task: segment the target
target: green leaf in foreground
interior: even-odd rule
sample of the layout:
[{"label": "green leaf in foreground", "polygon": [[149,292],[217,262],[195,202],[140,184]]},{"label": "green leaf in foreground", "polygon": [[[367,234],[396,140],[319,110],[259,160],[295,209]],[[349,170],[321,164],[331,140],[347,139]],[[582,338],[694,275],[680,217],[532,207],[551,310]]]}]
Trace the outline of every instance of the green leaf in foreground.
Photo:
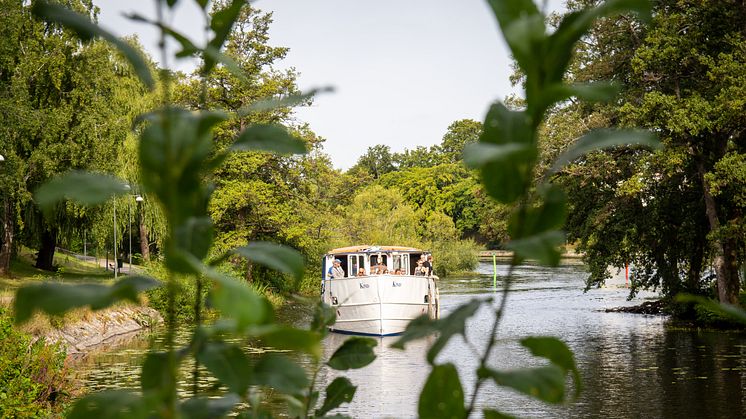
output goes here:
[{"label": "green leaf in foreground", "polygon": [[289,247],[269,242],[252,242],[245,246],[234,249],[234,253],[272,269],[293,275],[296,280],[300,280],[304,274],[305,268],[303,256],[296,250]]},{"label": "green leaf in foreground", "polygon": [[428,315],[422,315],[410,321],[405,330],[397,340],[390,346],[393,348],[400,349],[404,349],[406,343],[429,336],[437,332],[437,320],[430,319]]},{"label": "green leaf in foreground", "polygon": [[265,355],[258,361],[254,367],[254,375],[252,384],[268,386],[286,394],[296,394],[302,391],[307,387],[309,382],[304,369],[300,366],[284,356],[270,353]]},{"label": "green leaf in foreground", "polygon": [[[479,139],[480,143],[497,145],[502,147],[495,148],[493,153],[494,160],[482,162],[482,178],[486,189],[490,196],[503,203],[510,204],[519,199],[525,192],[529,184],[537,152],[531,122],[526,112],[509,110],[504,104],[497,102],[490,107],[485,119],[483,132]],[[527,147],[522,150],[512,144],[521,144]]]},{"label": "green leaf in foreground", "polygon": [[510,415],[505,414],[496,410],[490,409],[485,409],[484,408],[483,413],[485,419],[514,419],[514,417]]},{"label": "green leaf in foreground", "polygon": [[464,406],[464,395],[459,376],[455,366],[449,363],[447,364],[434,366],[429,376],[420,395],[418,406],[418,413],[420,418],[464,418],[466,415],[466,410]]},{"label": "green leaf in foreground", "polygon": [[170,354],[163,352],[151,352],[146,355],[143,365],[140,379],[141,383],[141,387],[143,394],[154,393],[159,394],[161,400],[166,398],[169,392],[176,384],[170,368],[176,368],[176,365],[170,366],[169,355],[175,358],[175,354]]},{"label": "green leaf in foreground", "polygon": [[507,244],[507,248],[514,251],[521,260],[528,259],[535,260],[546,266],[556,266],[559,262],[561,255],[557,247],[563,244],[565,240],[565,236],[562,231],[552,230],[531,236],[511,241]]},{"label": "green leaf in foreground", "polygon": [[563,401],[564,397],[564,393],[565,375],[561,367],[554,365],[550,365],[542,367],[504,371],[498,371],[487,368],[483,368],[478,371],[478,375],[483,378],[492,378],[496,384],[512,388],[520,392],[548,403],[559,403]]},{"label": "green leaf in foreground", "polygon": [[223,68],[233,75],[242,82],[250,83],[247,74],[241,66],[231,57],[210,45],[209,45],[202,51],[205,57],[205,65],[200,69],[201,73],[206,74],[212,69],[212,66],[208,65],[211,62],[219,63],[223,64]]},{"label": "green leaf in foreground", "polygon": [[378,344],[374,339],[362,337],[353,337],[346,340],[334,353],[327,363],[332,368],[338,370],[358,369],[364,367],[374,361],[376,356],[372,349]]},{"label": "green leaf in foreground", "polygon": [[196,355],[197,360],[207,368],[220,382],[228,387],[231,392],[241,395],[245,393],[252,381],[253,372],[252,367],[247,356],[238,346],[221,342],[211,342],[204,344]]},{"label": "green leaf in foreground", "polygon": [[529,144],[517,143],[501,144],[479,143],[466,144],[463,157],[466,165],[473,168],[479,168],[489,163],[495,162],[498,163],[506,163],[514,159],[521,159],[525,160],[531,157],[533,148]]},{"label": "green leaf in foreground", "polygon": [[231,148],[234,151],[264,151],[282,155],[287,154],[306,154],[306,147],[303,141],[293,136],[283,126],[272,124],[256,124],[250,126],[240,133],[239,136]]},{"label": "green leaf in foreground", "polygon": [[216,308],[225,316],[235,320],[237,329],[240,331],[250,326],[265,324],[273,318],[273,312],[271,304],[263,297],[259,295],[246,284],[225,276],[217,274],[212,268],[206,270],[214,275],[207,276],[216,281],[210,295],[210,300],[215,308]]},{"label": "green leaf in foreground", "polygon": [[134,21],[148,23],[161,29],[165,33],[175,39],[182,46],[182,50],[175,54],[176,57],[185,57],[194,56],[200,49],[186,36],[169,26],[154,20],[148,18],[138,13],[133,13],[129,14],[124,14],[127,18]]},{"label": "green leaf in foreground", "polygon": [[588,133],[584,135],[579,139],[565,152],[557,158],[550,171],[556,172],[579,157],[589,152],[617,146],[644,146],[655,149],[661,146],[655,134],[649,131],[637,130],[618,130],[600,129]]},{"label": "green leaf in foreground", "polygon": [[109,390],[88,395],[76,402],[73,408],[67,416],[68,419],[88,419],[92,418],[101,419],[136,419],[149,417],[148,413],[148,409],[142,397],[132,392],[123,390]]},{"label": "green leaf in foreground", "polygon": [[240,398],[234,394],[230,393],[222,397],[216,399],[198,398],[189,399],[180,404],[179,407],[182,417],[190,419],[208,419],[224,417],[233,410],[236,404],[240,402]]},{"label": "green leaf in foreground", "polygon": [[43,211],[51,209],[54,205],[67,199],[86,205],[92,205],[104,203],[114,196],[129,193],[130,190],[124,182],[117,178],[106,174],[77,171],[72,171],[51,180],[37,189],[34,196],[36,202]]},{"label": "green leaf in foreground", "polygon": [[311,324],[311,330],[312,330],[325,335],[327,332],[327,328],[335,323],[336,319],[336,309],[320,301],[315,306],[313,318]]},{"label": "green leaf in foreground", "polygon": [[301,350],[317,358],[321,357],[321,336],[318,332],[306,330],[285,326],[272,327],[266,332],[260,334],[263,343],[276,349],[289,350]]},{"label": "green leaf in foreground", "polygon": [[475,299],[458,307],[446,317],[437,321],[436,327],[440,334],[427,353],[427,361],[432,364],[439,353],[446,345],[452,336],[460,334],[464,335],[465,331],[465,327],[467,319],[474,315],[481,305],[486,301],[491,301],[490,299],[486,300],[479,300]]},{"label": "green leaf in foreground", "polygon": [[152,278],[140,276],[133,276],[125,278],[110,286],[98,284],[89,284],[71,285],[56,283],[48,283],[34,284],[21,287],[17,292],[14,302],[16,324],[21,324],[30,318],[37,309],[49,315],[60,315],[71,309],[88,306],[94,310],[103,309],[121,300],[127,300],[138,303],[138,293],[160,285],[158,281]]},{"label": "green leaf in foreground", "polygon": [[491,301],[491,299],[483,300],[474,299],[469,302],[458,307],[446,317],[438,320],[432,320],[425,316],[421,316],[411,321],[400,338],[390,346],[393,348],[404,349],[405,344],[411,341],[423,338],[439,331],[439,335],[427,353],[428,362],[432,364],[439,353],[453,335],[464,334],[466,321],[469,317],[473,316],[483,303]]},{"label": "green leaf in foreground", "polygon": [[333,92],[335,90],[331,87],[327,87],[312,89],[304,93],[288,95],[281,98],[275,98],[262,100],[240,109],[237,114],[242,117],[255,113],[269,111],[283,107],[293,107],[310,104],[317,93]]},{"label": "green leaf in foreground", "polygon": [[[213,239],[214,231],[212,220],[209,216],[193,217],[186,218],[181,224],[174,226],[173,242],[177,248],[184,252],[188,253],[198,260],[202,260],[207,254]],[[184,266],[178,266],[170,257],[169,261],[169,268],[176,271],[180,270],[184,271]]]},{"label": "green leaf in foreground", "polygon": [[[208,48],[216,51],[220,51],[242,9],[246,2],[245,0],[234,0],[229,4],[225,4],[221,7],[216,8],[212,16],[210,23],[211,28],[215,35],[213,39],[209,41]],[[206,74],[210,72],[216,61],[211,56],[207,55],[204,61],[204,67],[202,71]]]},{"label": "green leaf in foreground", "polygon": [[113,44],[122,54],[133,67],[140,80],[151,90],[156,86],[149,68],[143,56],[133,47],[124,41],[118,38],[109,32],[104,30],[94,23],[87,17],[79,14],[61,5],[47,2],[48,1],[37,1],[32,3],[32,13],[37,16],[46,21],[59,24],[75,32],[81,40],[88,41],[96,37],[99,37]]},{"label": "green leaf in foreground", "polygon": [[575,386],[575,397],[579,396],[582,387],[580,375],[575,362],[573,353],[564,342],[554,337],[544,336],[531,336],[521,340],[522,345],[530,350],[533,355],[545,358],[562,369],[565,373],[572,373]]},{"label": "green leaf in foreground", "polygon": [[558,83],[552,86],[546,93],[546,99],[549,105],[569,98],[574,97],[590,102],[606,102],[612,100],[618,93],[621,86],[615,83],[603,82],[596,82],[594,83],[569,85],[562,83]]},{"label": "green leaf in foreground", "polygon": [[543,233],[549,231],[559,229],[564,225],[566,217],[566,196],[562,189],[555,185],[545,184],[538,188],[542,199],[539,205],[528,205],[514,212],[511,216],[508,223],[508,234],[514,239],[520,239]]},{"label": "green leaf in foreground", "polygon": [[337,377],[326,389],[326,396],[323,404],[321,408],[316,410],[316,416],[323,416],[330,411],[338,407],[344,403],[348,403],[352,401],[357,387],[353,385],[347,377]]}]

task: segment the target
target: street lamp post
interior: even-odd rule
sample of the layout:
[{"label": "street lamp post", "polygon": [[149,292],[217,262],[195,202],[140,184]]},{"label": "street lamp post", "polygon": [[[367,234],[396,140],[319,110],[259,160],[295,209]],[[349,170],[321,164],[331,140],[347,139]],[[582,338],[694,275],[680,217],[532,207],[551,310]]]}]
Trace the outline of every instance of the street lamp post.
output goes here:
[{"label": "street lamp post", "polygon": [[[119,266],[119,260],[117,250],[117,238],[116,215],[116,197],[114,201],[113,219],[114,225],[113,224],[114,236],[114,276],[116,280],[118,276]],[[125,184],[124,187],[125,190],[129,191],[131,188],[129,184]]]},{"label": "street lamp post", "polygon": [[132,264],[132,254],[131,252],[132,248],[131,221],[132,223],[131,210],[131,203],[128,199],[128,224],[129,246],[128,254],[129,258],[129,269],[128,274],[131,274]]},{"label": "street lamp post", "polygon": [[[142,250],[142,236],[141,231],[142,215],[140,205],[144,200],[142,196],[138,194],[135,198],[137,205],[138,228],[138,232],[140,239],[140,246]],[[141,254],[141,257],[145,256]]]},{"label": "street lamp post", "polygon": [[118,266],[117,247],[117,243],[116,212],[116,200],[115,198],[113,209],[113,236],[114,240],[113,243],[114,273],[114,278],[117,279],[118,273]]},{"label": "street lamp post", "polygon": [[[129,222],[128,226],[129,234],[129,271],[131,274],[132,264],[132,238],[131,229],[132,219],[131,208],[131,204],[128,200]],[[135,200],[138,204],[144,200],[141,195],[135,195]]]}]

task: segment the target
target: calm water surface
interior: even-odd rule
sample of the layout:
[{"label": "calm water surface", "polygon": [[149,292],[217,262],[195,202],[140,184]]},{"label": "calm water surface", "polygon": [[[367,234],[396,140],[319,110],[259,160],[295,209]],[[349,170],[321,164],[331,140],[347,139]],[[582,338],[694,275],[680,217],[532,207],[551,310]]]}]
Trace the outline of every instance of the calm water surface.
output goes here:
[{"label": "calm water surface", "polygon": [[[484,386],[477,401],[480,407],[489,407],[524,417],[673,418],[746,418],[746,335],[742,333],[681,330],[668,326],[666,317],[602,312],[605,308],[639,304],[646,299],[655,298],[654,293],[642,293],[629,302],[623,279],[608,287],[583,293],[584,268],[581,264],[569,262],[554,270],[532,265],[517,268],[513,291],[509,296],[507,312],[499,330],[499,341],[490,364],[495,368],[511,368],[542,365],[542,360],[533,357],[517,343],[527,335],[551,335],[562,339],[573,349],[583,380],[583,390],[579,400],[568,405],[550,406],[493,385]],[[343,372],[358,388],[354,401],[334,412],[358,417],[416,417],[417,398],[430,370],[424,358],[430,341],[415,342],[402,351],[388,348],[397,338],[379,338],[378,359],[364,369]],[[162,340],[158,333],[136,339],[116,350],[92,356],[86,364],[85,384],[92,390],[139,387],[139,365],[150,342]],[[501,296],[492,289],[492,265],[485,263],[479,266],[480,276],[441,279],[441,315],[476,297]],[[456,336],[440,354],[437,363],[452,362],[458,366],[466,392],[470,394],[477,360],[462,338]],[[478,348],[482,348],[491,327],[491,315],[486,308],[476,314],[467,325],[467,338]],[[284,315],[293,323],[304,324],[309,321],[310,307],[296,306],[286,308]],[[347,336],[332,334],[324,342],[324,355],[328,358]],[[323,388],[341,373],[331,370],[321,370],[319,387]],[[498,281],[507,274],[508,265],[497,265]],[[199,385],[206,390],[215,385],[211,379],[205,379]]]}]

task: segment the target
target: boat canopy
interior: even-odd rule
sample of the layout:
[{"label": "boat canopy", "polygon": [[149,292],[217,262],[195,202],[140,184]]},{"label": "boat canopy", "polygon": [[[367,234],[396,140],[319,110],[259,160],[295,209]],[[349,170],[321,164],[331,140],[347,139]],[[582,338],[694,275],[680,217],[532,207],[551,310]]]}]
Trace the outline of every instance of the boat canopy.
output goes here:
[{"label": "boat canopy", "polygon": [[414,275],[418,260],[431,252],[411,247],[399,246],[383,246],[359,245],[332,249],[322,259],[322,280],[327,279],[330,268],[333,264],[334,260],[338,259],[346,278],[389,272],[405,275]]},{"label": "boat canopy", "polygon": [[429,253],[427,252],[413,247],[395,246],[383,246],[361,245],[356,246],[352,246],[334,249],[330,250],[326,255],[335,255],[353,253],[368,253],[391,252],[423,253]]}]

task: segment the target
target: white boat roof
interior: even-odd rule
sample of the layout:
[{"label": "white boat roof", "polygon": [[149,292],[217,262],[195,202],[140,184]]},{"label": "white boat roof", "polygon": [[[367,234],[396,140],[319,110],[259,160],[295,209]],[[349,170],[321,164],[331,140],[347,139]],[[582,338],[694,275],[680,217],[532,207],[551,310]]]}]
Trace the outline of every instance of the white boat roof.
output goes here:
[{"label": "white boat roof", "polygon": [[361,245],[352,246],[333,249],[326,253],[327,255],[344,253],[366,253],[389,252],[395,251],[396,252],[422,252],[427,253],[427,251],[411,247],[399,246],[383,246]]}]

